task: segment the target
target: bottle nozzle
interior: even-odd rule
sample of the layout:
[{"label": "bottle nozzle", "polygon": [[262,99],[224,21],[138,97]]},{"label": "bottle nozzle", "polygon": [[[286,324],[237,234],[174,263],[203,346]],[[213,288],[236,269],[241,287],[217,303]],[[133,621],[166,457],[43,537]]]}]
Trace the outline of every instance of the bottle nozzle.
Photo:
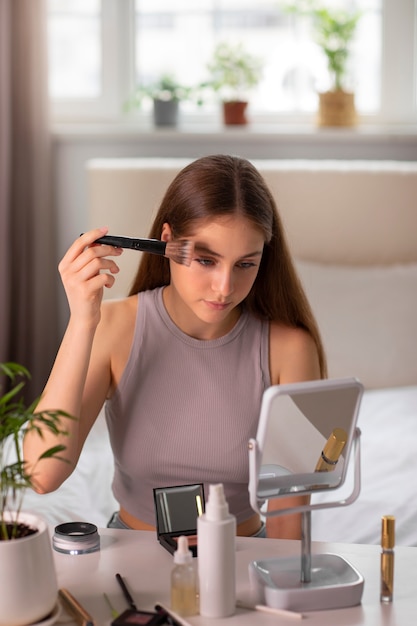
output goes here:
[{"label": "bottle nozzle", "polygon": [[189,563],[192,559],[192,553],[189,549],[187,536],[181,535],[178,539],[177,545],[177,549],[174,553],[174,562],[180,564]]},{"label": "bottle nozzle", "polygon": [[209,489],[209,493],[208,500],[206,506],[206,515],[207,519],[214,520],[221,520],[227,518],[229,513],[229,509],[228,504],[225,498],[223,483],[218,484],[210,484]]}]

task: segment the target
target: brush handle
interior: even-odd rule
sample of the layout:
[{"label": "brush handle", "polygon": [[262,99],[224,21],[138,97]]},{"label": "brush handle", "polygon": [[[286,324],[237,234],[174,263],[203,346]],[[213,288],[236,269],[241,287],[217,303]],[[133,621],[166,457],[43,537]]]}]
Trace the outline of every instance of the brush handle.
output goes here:
[{"label": "brush handle", "polygon": [[166,247],[166,242],[155,239],[134,238],[119,236],[106,235],[96,240],[95,243],[105,244],[123,248],[133,249],[139,251],[148,252],[156,254],[165,255]]},{"label": "brush handle", "polygon": [[59,596],[68,612],[74,617],[76,622],[82,626],[95,626],[94,620],[87,612],[84,608],[67,589],[62,588],[58,590]]},{"label": "brush handle", "polygon": [[120,586],[122,590],[123,594],[131,609],[135,610],[136,611],[138,610],[136,605],[124,581],[122,577],[119,573],[115,574],[116,579]]}]

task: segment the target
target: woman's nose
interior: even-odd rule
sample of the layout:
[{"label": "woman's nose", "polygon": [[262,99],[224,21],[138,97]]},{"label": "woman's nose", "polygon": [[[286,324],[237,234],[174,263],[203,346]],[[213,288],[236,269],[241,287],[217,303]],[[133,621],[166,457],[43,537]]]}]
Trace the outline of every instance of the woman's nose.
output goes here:
[{"label": "woman's nose", "polygon": [[213,279],[212,287],[214,292],[225,297],[229,295],[233,292],[233,275],[232,270],[227,268],[223,268],[218,270],[215,275]]}]

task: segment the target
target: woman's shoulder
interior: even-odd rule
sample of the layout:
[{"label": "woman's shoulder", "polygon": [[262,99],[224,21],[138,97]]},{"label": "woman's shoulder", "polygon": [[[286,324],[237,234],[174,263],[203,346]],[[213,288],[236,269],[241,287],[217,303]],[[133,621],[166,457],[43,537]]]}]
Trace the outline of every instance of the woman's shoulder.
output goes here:
[{"label": "woman's shoulder", "polygon": [[270,322],[270,347],[271,377],[274,382],[295,382],[320,377],[320,372],[317,346],[311,334],[306,330],[300,327],[291,327],[278,322]]},{"label": "woman's shoulder", "polygon": [[125,339],[130,340],[133,336],[136,321],[138,296],[136,295],[120,299],[110,300],[103,301],[101,308],[101,319],[97,331],[98,336],[103,338],[112,352],[114,346]]},{"label": "woman's shoulder", "polygon": [[135,330],[138,297],[136,295],[117,300],[108,300],[103,302],[101,309],[102,314],[96,338],[97,344],[107,353],[107,357],[111,365],[113,387],[117,386],[125,367],[130,352]]},{"label": "woman's shoulder", "polygon": [[123,319],[126,323],[131,318],[135,319],[137,310],[138,296],[136,294],[124,298],[107,300],[103,301],[101,309],[102,321],[114,323],[119,319]]},{"label": "woman's shoulder", "polygon": [[314,345],[314,341],[310,333],[305,328],[291,326],[275,321],[270,321],[270,334],[271,342],[278,344],[283,348],[287,347],[291,349],[299,347],[302,348],[311,343]]}]

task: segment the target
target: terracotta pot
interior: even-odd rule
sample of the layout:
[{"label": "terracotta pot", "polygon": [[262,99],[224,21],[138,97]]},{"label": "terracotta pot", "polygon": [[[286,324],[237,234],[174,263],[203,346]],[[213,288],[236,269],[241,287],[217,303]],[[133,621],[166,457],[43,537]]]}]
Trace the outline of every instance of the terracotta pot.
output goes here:
[{"label": "terracotta pot", "polygon": [[[25,626],[39,621],[51,614],[57,604],[58,592],[58,587],[50,537],[46,521],[39,516],[21,511],[19,515],[19,521],[38,530],[33,534],[22,538],[0,542],[0,626]],[[6,521],[13,517],[5,513]]]},{"label": "terracotta pot", "polygon": [[223,103],[223,120],[226,125],[244,125],[248,123],[246,115],[246,111],[248,103],[244,101],[228,101]]},{"label": "terracotta pot", "polygon": [[322,127],[343,126],[353,126],[357,124],[357,117],[353,93],[338,90],[319,93],[318,125]]}]

